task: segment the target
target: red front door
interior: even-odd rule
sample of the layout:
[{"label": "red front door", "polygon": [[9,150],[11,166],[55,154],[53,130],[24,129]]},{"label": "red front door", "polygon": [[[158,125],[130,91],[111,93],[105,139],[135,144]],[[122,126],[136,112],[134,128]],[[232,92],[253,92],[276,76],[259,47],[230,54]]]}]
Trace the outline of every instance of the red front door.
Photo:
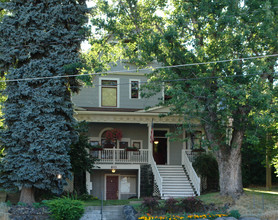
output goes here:
[{"label": "red front door", "polygon": [[118,185],[119,181],[118,176],[106,176],[106,199],[109,200],[117,200],[118,198]]}]

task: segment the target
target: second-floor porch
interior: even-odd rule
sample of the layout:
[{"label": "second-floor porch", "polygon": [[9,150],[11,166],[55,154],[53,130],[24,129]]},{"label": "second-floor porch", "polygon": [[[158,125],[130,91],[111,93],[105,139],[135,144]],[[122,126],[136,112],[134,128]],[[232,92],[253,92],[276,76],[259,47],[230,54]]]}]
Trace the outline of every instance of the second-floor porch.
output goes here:
[{"label": "second-floor porch", "polygon": [[[150,157],[154,156],[153,155],[152,152],[148,149],[139,149],[134,151],[123,149],[118,149],[114,147],[115,148],[97,150],[95,151],[91,151],[91,155],[97,159],[96,164],[150,164]],[[184,150],[190,162],[193,162],[198,155],[203,152],[195,152],[191,150]]]}]

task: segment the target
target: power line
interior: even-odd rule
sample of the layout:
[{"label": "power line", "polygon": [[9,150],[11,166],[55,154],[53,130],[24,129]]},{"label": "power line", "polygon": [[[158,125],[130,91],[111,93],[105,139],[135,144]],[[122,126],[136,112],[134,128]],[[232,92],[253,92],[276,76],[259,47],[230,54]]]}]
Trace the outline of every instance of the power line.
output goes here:
[{"label": "power line", "polygon": [[[156,83],[163,83],[172,82],[185,81],[202,80],[212,79],[227,78],[244,77],[254,76],[265,75],[271,75],[278,74],[278,72],[273,72],[269,73],[259,73],[244,75],[237,75],[219,76],[204,77],[188,78],[176,79],[170,80],[166,80],[148,81],[140,81],[139,84]],[[113,85],[130,85],[131,83],[129,82],[127,83],[118,83]],[[102,84],[93,84],[93,86],[102,86]]]},{"label": "power line", "polygon": [[[155,84],[159,83],[164,84],[162,83],[177,82],[199,80],[207,80],[212,79],[227,78],[244,77],[254,76],[265,75],[271,75],[278,74],[278,72],[272,72],[270,73],[259,73],[244,75],[237,75],[219,76],[204,77],[186,78],[169,80],[165,80],[147,81],[140,81],[137,83],[142,84]],[[114,86],[123,85],[128,85],[133,84],[130,82],[126,82],[128,83],[119,83],[113,84]],[[92,86],[97,87],[104,86],[101,84],[96,84],[92,83]],[[71,86],[71,88],[81,88],[78,86]],[[0,90],[0,93],[4,91],[5,90]]]},{"label": "power line", "polygon": [[272,57],[277,57],[278,55],[278,54],[273,54],[271,55],[266,55],[250,57],[242,58],[229,59],[216,61],[201,62],[195,63],[183,64],[177,65],[173,65],[158,67],[154,67],[139,69],[122,70],[114,71],[108,71],[96,73],[90,73],[79,75],[81,74],[69,75],[58,76],[44,77],[25,78],[19,79],[1,80],[0,82],[12,82],[29,81],[36,80],[49,79],[53,79],[66,78],[75,77],[90,76],[106,74],[121,73],[132,72],[147,71],[159,69],[163,69],[174,68],[191,66],[204,65],[217,63],[221,63],[239,61],[243,61],[248,60],[265,58]]}]

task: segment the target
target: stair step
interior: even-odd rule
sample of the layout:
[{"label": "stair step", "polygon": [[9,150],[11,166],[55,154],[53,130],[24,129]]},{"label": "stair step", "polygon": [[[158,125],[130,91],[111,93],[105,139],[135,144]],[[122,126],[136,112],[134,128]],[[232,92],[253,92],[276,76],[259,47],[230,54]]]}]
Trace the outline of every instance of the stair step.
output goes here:
[{"label": "stair step", "polygon": [[195,194],[193,190],[187,175],[183,167],[179,165],[159,165],[157,166],[160,176],[162,177],[163,181],[162,188],[163,194],[162,199],[165,199],[173,197],[173,198],[178,197],[176,198],[190,197],[195,196]]}]

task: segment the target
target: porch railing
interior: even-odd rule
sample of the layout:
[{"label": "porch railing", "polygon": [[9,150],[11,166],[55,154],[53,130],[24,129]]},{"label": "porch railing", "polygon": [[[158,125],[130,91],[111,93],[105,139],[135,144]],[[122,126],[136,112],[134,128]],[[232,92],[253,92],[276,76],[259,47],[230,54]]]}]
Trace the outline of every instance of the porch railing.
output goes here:
[{"label": "porch railing", "polygon": [[98,159],[97,163],[106,163],[110,164],[124,163],[128,163],[143,164],[148,163],[148,149],[141,149],[137,151],[127,151],[124,149],[118,149],[115,148],[111,149],[105,149],[98,151],[92,151],[91,153],[94,157]]},{"label": "porch railing", "polygon": [[153,172],[154,178],[155,181],[158,187],[161,198],[163,195],[162,189],[163,183],[163,178],[161,177],[155,162],[153,156],[150,156],[150,164]]},{"label": "porch railing", "polygon": [[183,164],[185,168],[188,173],[189,177],[192,182],[193,186],[195,189],[197,193],[197,195],[200,195],[200,183],[201,183],[200,179],[197,175],[197,174],[194,169],[191,162],[190,161],[187,155],[187,154],[186,150],[182,150],[182,166]]}]

